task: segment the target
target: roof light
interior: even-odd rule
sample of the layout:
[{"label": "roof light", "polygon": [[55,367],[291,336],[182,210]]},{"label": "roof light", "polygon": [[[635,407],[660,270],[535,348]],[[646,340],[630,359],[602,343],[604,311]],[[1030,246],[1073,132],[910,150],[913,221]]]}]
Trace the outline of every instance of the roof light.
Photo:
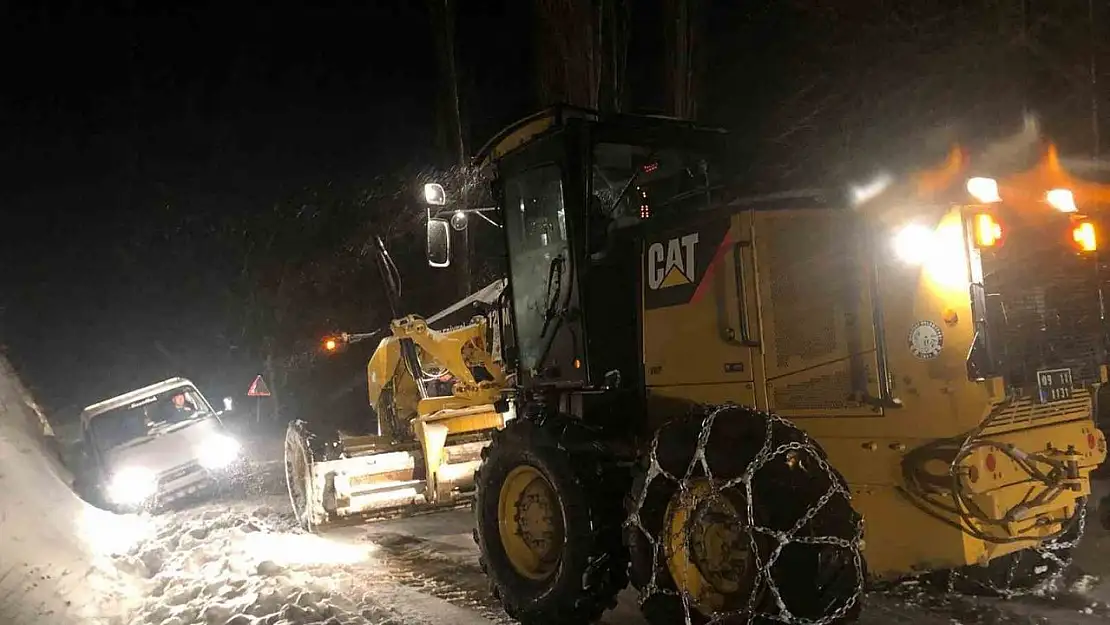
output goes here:
[{"label": "roof light", "polygon": [[982,203],[994,203],[1001,202],[997,181],[992,178],[976,177],[968,180],[966,185],[968,193],[978,201]]},{"label": "roof light", "polygon": [[1077,212],[1077,208],[1072,191],[1067,189],[1052,189],[1046,193],[1046,200],[1049,205],[1061,212]]}]

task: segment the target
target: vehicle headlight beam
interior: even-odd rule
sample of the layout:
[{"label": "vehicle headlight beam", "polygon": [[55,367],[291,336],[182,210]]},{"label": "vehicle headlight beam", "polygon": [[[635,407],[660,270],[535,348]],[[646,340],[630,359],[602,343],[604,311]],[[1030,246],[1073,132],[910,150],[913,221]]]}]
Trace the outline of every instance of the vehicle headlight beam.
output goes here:
[{"label": "vehicle headlight beam", "polygon": [[240,456],[241,448],[239,442],[230,436],[223,434],[215,434],[207,439],[204,445],[197,450],[197,458],[202,467],[211,470],[224,468],[231,464]]},{"label": "vehicle headlight beam", "polygon": [[114,503],[120,505],[137,505],[156,493],[157,489],[157,476],[153,471],[140,467],[129,467],[119,471],[112,477],[107,490],[107,496]]}]

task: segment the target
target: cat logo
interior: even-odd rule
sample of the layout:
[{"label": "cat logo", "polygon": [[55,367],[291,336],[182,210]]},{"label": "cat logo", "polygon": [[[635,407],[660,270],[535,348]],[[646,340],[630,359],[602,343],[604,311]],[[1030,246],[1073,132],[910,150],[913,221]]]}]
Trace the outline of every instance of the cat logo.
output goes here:
[{"label": "cat logo", "polygon": [[658,290],[676,286],[692,284],[696,280],[695,249],[699,239],[698,232],[669,239],[665,245],[660,242],[652,243],[647,251],[647,279],[649,290]]}]

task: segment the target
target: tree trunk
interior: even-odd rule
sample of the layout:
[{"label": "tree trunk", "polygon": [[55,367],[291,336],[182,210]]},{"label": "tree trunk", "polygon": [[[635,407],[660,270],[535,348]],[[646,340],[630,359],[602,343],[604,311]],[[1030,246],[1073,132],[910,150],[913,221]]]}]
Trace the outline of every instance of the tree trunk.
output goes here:
[{"label": "tree trunk", "polygon": [[598,40],[601,46],[599,74],[600,82],[599,107],[603,112],[620,112],[624,109],[625,85],[629,40],[631,24],[631,0],[600,0],[599,12],[600,20],[600,36]]},{"label": "tree trunk", "polygon": [[440,104],[441,118],[440,129],[442,145],[448,155],[451,165],[465,165],[467,154],[463,133],[457,69],[455,60],[454,9],[452,0],[429,0],[432,20],[433,32],[440,68],[441,95]]},{"label": "tree trunk", "polygon": [[666,68],[667,106],[669,115],[685,119],[695,119],[697,112],[696,94],[699,56],[695,52],[700,26],[699,18],[701,13],[699,0],[664,0],[664,27],[667,43]]},{"label": "tree trunk", "polygon": [[590,0],[537,0],[537,40],[539,48],[539,81],[540,99],[545,104],[563,103],[588,108],[597,108],[599,101],[601,51],[599,23],[604,12]]}]

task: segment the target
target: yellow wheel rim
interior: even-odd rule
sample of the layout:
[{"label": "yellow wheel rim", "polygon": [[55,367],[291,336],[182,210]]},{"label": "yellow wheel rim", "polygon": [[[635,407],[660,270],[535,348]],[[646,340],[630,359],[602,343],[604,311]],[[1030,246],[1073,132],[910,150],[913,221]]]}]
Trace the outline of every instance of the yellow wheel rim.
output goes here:
[{"label": "yellow wheel rim", "polygon": [[498,509],[498,523],[501,542],[510,564],[520,575],[533,580],[541,580],[554,573],[560,561],[565,535],[561,506],[551,485],[537,469],[528,465],[521,465],[511,470],[500,489]]},{"label": "yellow wheel rim", "polygon": [[713,496],[708,481],[703,479],[693,482],[688,490],[676,492],[667,508],[664,527],[664,553],[669,571],[679,591],[685,594],[699,611],[710,617],[721,611],[741,608],[747,605],[756,577],[756,565],[748,535],[744,528],[746,516],[722,495]]}]

